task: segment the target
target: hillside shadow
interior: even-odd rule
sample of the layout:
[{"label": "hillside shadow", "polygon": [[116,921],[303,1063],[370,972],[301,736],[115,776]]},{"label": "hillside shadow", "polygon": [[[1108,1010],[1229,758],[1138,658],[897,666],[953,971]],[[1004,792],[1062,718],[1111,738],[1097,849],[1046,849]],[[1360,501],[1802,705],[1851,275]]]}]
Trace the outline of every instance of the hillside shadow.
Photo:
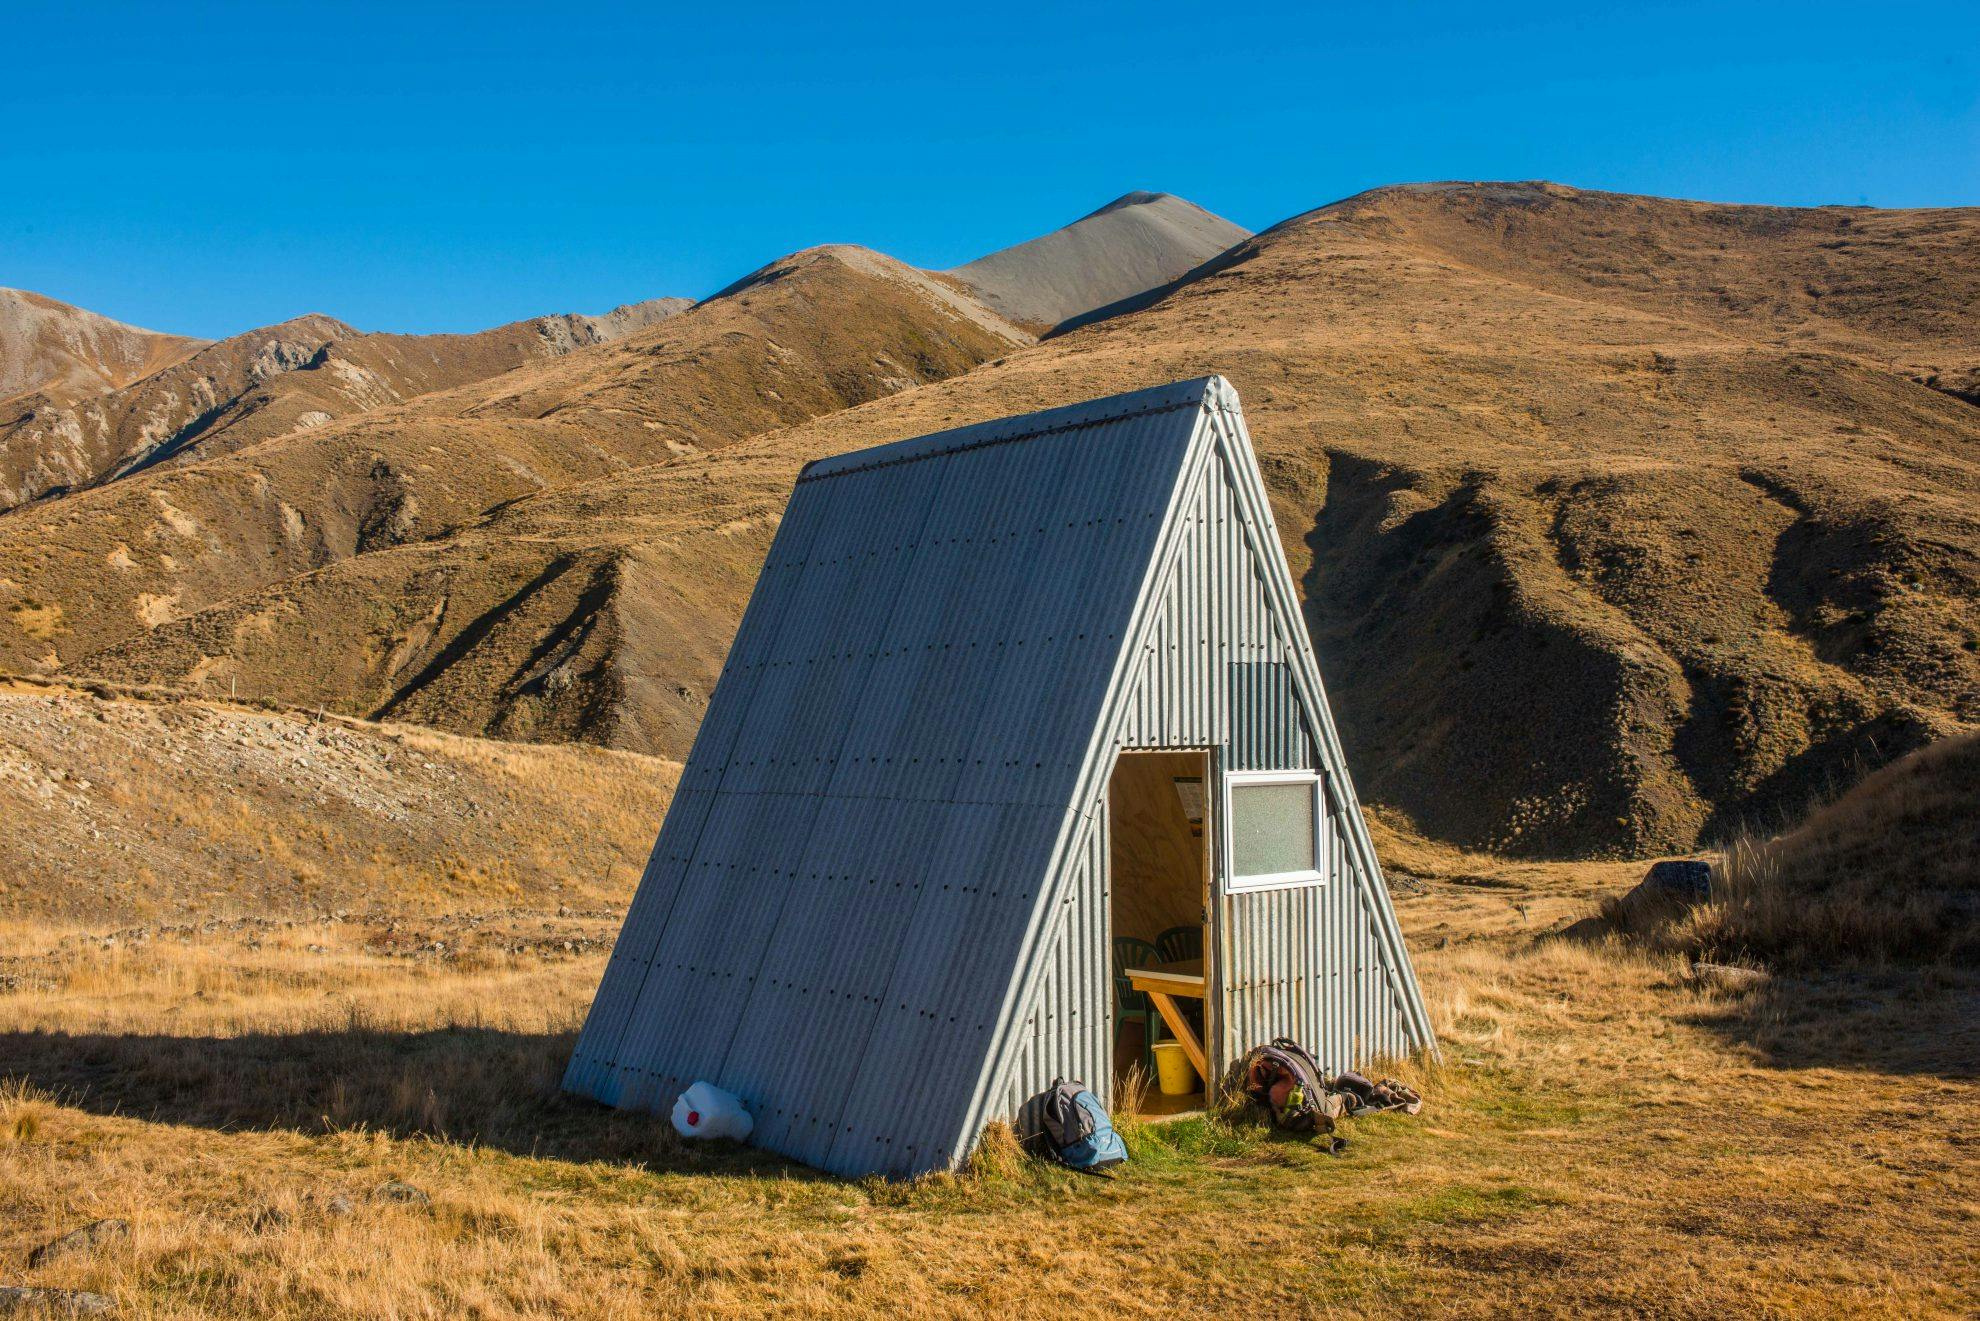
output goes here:
[{"label": "hillside shadow", "polygon": [[729,1143],[689,1143],[677,1138],[664,1116],[620,1111],[562,1093],[559,1080],[576,1038],[573,1033],[529,1034],[472,1026],[399,1033],[360,1026],[345,1029],[226,1037],[0,1032],[0,1080],[18,1078],[75,1108],[92,1113],[228,1131],[285,1131],[313,1135],[357,1128],[401,1138],[427,1137],[537,1158],[618,1164],[674,1173],[741,1174],[817,1179],[829,1176],[750,1147]]},{"label": "hillside shadow", "polygon": [[370,719],[384,721],[400,717],[408,703],[480,645],[496,628],[532,598],[553,585],[577,565],[576,556],[562,555],[550,562],[529,582],[470,621],[429,659],[412,678],[400,686],[391,697],[371,714]]},{"label": "hillside shadow", "polygon": [[1772,1067],[1793,1069],[1814,1068],[1965,1080],[1980,1079],[1980,975],[1960,968],[1889,966],[1802,975],[1775,974],[1748,990],[1725,990],[1710,1007],[1677,1015],[1678,1022],[1706,1029]]},{"label": "hillside shadow", "polygon": [[[1748,984],[1741,980],[1717,981],[1707,972],[1697,986],[1714,988],[1703,1006],[1672,1014],[1674,1022],[1705,1030],[1769,1068],[1821,1069],[1967,1080],[1980,1079],[1980,971],[1952,965],[1861,964],[1833,966],[1819,970],[1787,969],[1761,975]],[[1558,941],[1602,949],[1617,938],[1617,929],[1606,917],[1591,915],[1534,937],[1534,944]],[[1681,979],[1671,984],[1689,989],[1695,984]]]},{"label": "hillside shadow", "polygon": [[1805,816],[1815,806],[1828,801],[1883,766],[1932,742],[1932,731],[1923,721],[1900,712],[1881,713],[1820,737],[1751,784],[1739,785],[1735,735],[1725,716],[1728,686],[1722,679],[1687,668],[1692,694],[1686,717],[1676,732],[1673,747],[1681,766],[1712,810],[1697,832],[1701,840],[1728,840],[1746,832],[1772,833]]}]

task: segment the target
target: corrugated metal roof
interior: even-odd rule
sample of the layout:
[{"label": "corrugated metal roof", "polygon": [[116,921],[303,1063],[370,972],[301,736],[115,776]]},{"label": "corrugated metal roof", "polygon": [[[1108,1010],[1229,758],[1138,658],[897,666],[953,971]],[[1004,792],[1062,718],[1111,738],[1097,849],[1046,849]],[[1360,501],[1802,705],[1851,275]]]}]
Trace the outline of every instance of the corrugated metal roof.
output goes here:
[{"label": "corrugated metal roof", "polygon": [[908,1173],[951,1164],[1024,946],[1070,822],[1075,789],[1212,383],[1196,381],[880,447],[812,464],[801,476],[681,780],[681,787],[579,1043],[566,1086],[621,1104],[662,1105],[698,1077],[739,1092],[758,1116],[761,1143],[827,1169]]}]

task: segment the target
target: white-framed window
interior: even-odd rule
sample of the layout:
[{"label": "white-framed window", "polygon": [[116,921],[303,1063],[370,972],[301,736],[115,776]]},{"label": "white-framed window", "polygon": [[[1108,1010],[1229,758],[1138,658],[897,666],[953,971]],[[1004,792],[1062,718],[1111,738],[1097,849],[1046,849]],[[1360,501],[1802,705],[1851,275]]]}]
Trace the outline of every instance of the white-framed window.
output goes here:
[{"label": "white-framed window", "polygon": [[1234,771],[1225,775],[1224,850],[1226,890],[1236,892],[1324,883],[1329,824],[1323,778],[1317,771]]}]

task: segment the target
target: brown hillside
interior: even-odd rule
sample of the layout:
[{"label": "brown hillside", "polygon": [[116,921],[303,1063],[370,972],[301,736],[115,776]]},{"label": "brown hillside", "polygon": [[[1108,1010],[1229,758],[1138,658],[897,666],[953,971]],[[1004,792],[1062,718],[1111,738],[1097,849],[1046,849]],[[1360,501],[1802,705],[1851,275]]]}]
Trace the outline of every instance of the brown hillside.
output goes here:
[{"label": "brown hillside", "polygon": [[1697,204],[1626,195],[1583,193],[1547,185],[1436,184],[1376,191],[1338,207],[1377,227],[1399,204],[1412,239],[1444,256],[1565,297],[1593,297],[1726,330],[1759,342],[1848,354],[1971,400],[1980,376],[1980,325],[1971,313],[1980,303],[1980,229],[1971,210],[1887,211],[1847,207],[1805,209]]},{"label": "brown hillside", "polygon": [[[1241,390],[1362,793],[1443,839],[1528,853],[1646,852],[1683,847],[1980,718],[1980,411],[1910,375],[1976,361],[1956,262],[1980,233],[1974,212],[1781,211],[1613,197],[1536,184],[1382,190],[1287,221],[1149,309],[1052,340],[970,373],[731,448],[524,500],[451,538],[352,559],[137,637],[82,664],[109,674],[183,683],[225,674],[252,692],[514,737],[579,737],[677,756],[684,752],[796,469],[809,458],[932,429],[1218,370]],[[1793,307],[1813,264],[1861,294],[1845,309]],[[1609,273],[1574,255],[1601,241],[1614,250]],[[1789,305],[1760,335],[1750,328],[1768,300]],[[1656,300],[1650,285],[1725,292]]]},{"label": "brown hillside", "polygon": [[472,334],[363,334],[327,317],[309,316],[234,337],[206,348],[189,362],[109,396],[67,409],[39,399],[24,400],[11,419],[0,419],[0,510],[46,494],[110,480],[153,466],[215,457],[263,440],[304,431],[343,417],[494,376],[530,362],[556,357],[646,328],[687,307],[687,299],[661,299],[617,309],[601,317],[563,315],[531,319]]},{"label": "brown hillside", "polygon": [[736,289],[624,340],[182,467],[162,467],[0,518],[0,668],[55,670],[169,621],[355,554],[442,534],[524,495],[739,439],[967,369],[1027,338],[946,283],[861,249],[817,249],[780,261]]},{"label": "brown hillside", "polygon": [[495,377],[524,365],[553,359],[644,330],[691,306],[690,299],[670,298],[629,305],[601,317],[570,314],[535,318],[471,334],[355,334],[330,340],[300,367],[256,383],[183,437],[127,463],[118,473],[157,463],[197,461],[216,457],[261,441],[312,429],[334,420]]},{"label": "brown hillside", "polygon": [[50,405],[61,407],[119,388],[171,365],[203,347],[205,340],[140,329],[26,290],[0,288],[0,405],[25,395],[38,394]]},{"label": "brown hillside", "polygon": [[43,496],[93,484],[161,449],[169,451],[191,441],[235,399],[264,379],[304,366],[330,341],[358,333],[328,316],[307,315],[210,344],[164,370],[142,378],[121,389],[65,407],[31,395],[0,411],[0,513]]},{"label": "brown hillside", "polygon": [[64,686],[0,682],[0,820],[33,825],[0,831],[0,918],[74,919],[100,925],[146,920],[313,913],[384,906],[396,913],[450,908],[619,903],[641,868],[679,768],[672,763],[592,748],[522,746],[459,738],[429,730]]}]

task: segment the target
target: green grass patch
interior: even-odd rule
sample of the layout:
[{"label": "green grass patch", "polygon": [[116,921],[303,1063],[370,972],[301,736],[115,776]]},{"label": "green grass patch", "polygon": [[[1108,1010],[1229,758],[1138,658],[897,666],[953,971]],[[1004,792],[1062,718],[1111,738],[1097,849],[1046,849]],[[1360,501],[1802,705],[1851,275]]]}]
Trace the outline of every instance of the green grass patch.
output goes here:
[{"label": "green grass patch", "polygon": [[1129,1152],[1130,1164],[1140,1164],[1151,1169],[1175,1168],[1193,1159],[1208,1157],[1239,1158],[1254,1151],[1267,1130],[1250,1126],[1239,1127],[1208,1116],[1195,1116],[1161,1123],[1129,1122],[1120,1127]]},{"label": "green grass patch", "polygon": [[1421,1197],[1405,1200],[1383,1208],[1384,1217],[1399,1227],[1414,1224],[1445,1225],[1476,1223],[1524,1213],[1545,1204],[1546,1199],[1529,1189],[1513,1184],[1491,1186],[1458,1184]]}]

